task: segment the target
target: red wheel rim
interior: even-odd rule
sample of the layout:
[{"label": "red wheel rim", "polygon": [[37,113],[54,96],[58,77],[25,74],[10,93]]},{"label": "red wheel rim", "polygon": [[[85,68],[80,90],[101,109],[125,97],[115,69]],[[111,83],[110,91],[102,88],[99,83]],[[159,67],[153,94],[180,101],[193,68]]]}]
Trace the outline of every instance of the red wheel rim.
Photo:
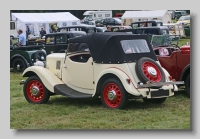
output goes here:
[{"label": "red wheel rim", "polygon": [[[41,82],[40,82],[37,80],[33,80],[29,82],[26,88],[26,93],[29,99],[33,102],[40,102],[44,97],[44,87]],[[38,90],[38,92],[37,93],[33,93],[33,88],[39,89]]]},{"label": "red wheel rim", "polygon": [[115,108],[119,106],[122,100],[122,94],[120,88],[114,83],[110,83],[106,85],[103,92],[103,97],[104,101],[108,107],[109,106],[111,108]]},{"label": "red wheel rim", "polygon": [[162,78],[162,75],[159,69],[156,65],[151,62],[147,61],[149,62],[145,62],[142,64],[142,68],[143,72],[147,78],[153,82],[160,82]]}]

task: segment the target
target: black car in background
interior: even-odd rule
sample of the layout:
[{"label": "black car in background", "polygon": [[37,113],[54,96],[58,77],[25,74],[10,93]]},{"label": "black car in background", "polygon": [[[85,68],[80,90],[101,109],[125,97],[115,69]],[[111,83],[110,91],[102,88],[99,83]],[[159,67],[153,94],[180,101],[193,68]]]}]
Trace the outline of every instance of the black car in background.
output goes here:
[{"label": "black car in background", "polygon": [[105,18],[104,20],[103,18],[101,22],[103,23],[100,23],[106,26],[111,25],[112,26],[116,26],[114,25],[120,26],[122,22],[119,18]]},{"label": "black car in background", "polygon": [[75,31],[83,31],[87,33],[88,34],[95,33],[96,31],[96,26],[94,25],[89,25],[84,24],[80,25],[75,25],[71,26],[61,27],[58,29],[58,32],[62,32]]}]

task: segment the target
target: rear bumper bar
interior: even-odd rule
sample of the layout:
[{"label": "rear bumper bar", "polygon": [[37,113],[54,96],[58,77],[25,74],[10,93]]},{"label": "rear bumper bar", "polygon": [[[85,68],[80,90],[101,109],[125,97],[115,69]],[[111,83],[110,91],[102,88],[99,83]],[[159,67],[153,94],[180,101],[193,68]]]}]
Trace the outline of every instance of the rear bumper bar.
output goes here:
[{"label": "rear bumper bar", "polygon": [[146,84],[138,83],[137,87],[140,88],[150,88],[159,87],[160,89],[161,86],[168,85],[175,85],[184,84],[184,81],[180,81],[172,82],[174,81],[170,82],[166,82],[152,83]]}]

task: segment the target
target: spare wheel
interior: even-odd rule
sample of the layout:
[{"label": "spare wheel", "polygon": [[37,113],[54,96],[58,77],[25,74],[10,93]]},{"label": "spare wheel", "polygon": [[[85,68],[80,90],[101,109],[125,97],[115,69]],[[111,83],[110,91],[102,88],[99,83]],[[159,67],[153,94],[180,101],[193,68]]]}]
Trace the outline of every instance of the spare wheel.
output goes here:
[{"label": "spare wheel", "polygon": [[136,73],[139,79],[142,83],[147,83],[145,82],[150,81],[154,83],[163,82],[165,82],[165,75],[161,67],[157,62],[152,59],[147,57],[142,57],[144,58],[139,59],[136,63],[135,67]]}]

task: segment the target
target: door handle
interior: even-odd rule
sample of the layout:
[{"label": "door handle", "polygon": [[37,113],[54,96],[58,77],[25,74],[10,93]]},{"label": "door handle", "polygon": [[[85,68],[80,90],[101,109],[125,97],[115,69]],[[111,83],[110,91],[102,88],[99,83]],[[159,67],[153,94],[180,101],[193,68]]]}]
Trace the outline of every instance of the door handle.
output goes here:
[{"label": "door handle", "polygon": [[67,68],[67,66],[62,67],[65,68]]}]

